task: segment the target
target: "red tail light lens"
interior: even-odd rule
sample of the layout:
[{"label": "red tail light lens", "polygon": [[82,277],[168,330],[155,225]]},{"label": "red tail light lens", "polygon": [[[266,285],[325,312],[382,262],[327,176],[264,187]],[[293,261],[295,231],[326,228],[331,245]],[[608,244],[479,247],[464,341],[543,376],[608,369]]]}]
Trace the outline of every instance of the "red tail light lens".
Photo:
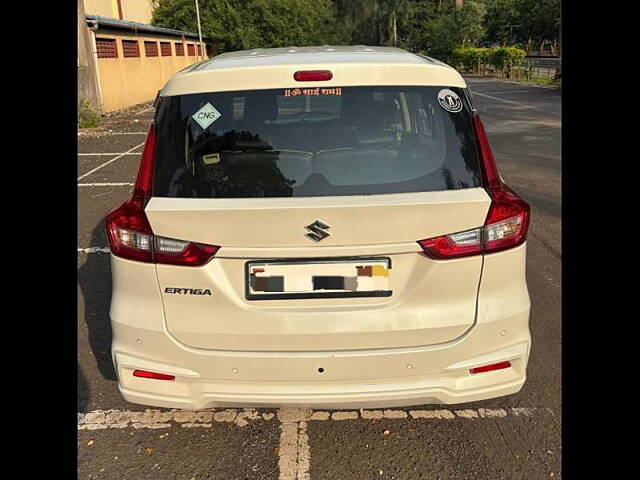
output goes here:
[{"label": "red tail light lens", "polygon": [[113,254],[120,257],[143,262],[153,262],[153,252],[152,248],[153,240],[153,234],[144,211],[144,206],[142,201],[135,197],[124,203],[106,216],[106,231],[110,249]]},{"label": "red tail light lens", "polygon": [[479,228],[457,233],[418,241],[426,254],[433,258],[438,259],[459,258],[478,254],[482,252],[482,245],[481,241],[482,229]]},{"label": "red tail light lens", "polygon": [[491,253],[500,251],[518,246],[525,242],[528,230],[530,213],[530,208],[528,204],[507,186],[503,184],[501,188],[490,191],[492,201],[484,229],[484,253]]},{"label": "red tail light lens", "polygon": [[142,156],[134,188],[134,197],[140,197],[146,203],[149,199],[151,195],[156,145],[156,133],[155,126],[152,124],[149,129]]},{"label": "red tail light lens", "polygon": [[474,111],[473,120],[481,161],[481,170],[484,185],[492,200],[484,226],[465,231],[418,241],[425,253],[432,258],[439,259],[457,258],[484,253],[492,253],[516,247],[525,242],[528,231],[530,215],[530,208],[528,204],[504,183],[499,173],[483,126],[478,113]]},{"label": "red tail light lens", "polygon": [[140,370],[134,370],[133,376],[143,378],[162,380],[175,380],[175,375],[170,375],[153,372]]},{"label": "red tail light lens", "polygon": [[511,362],[507,361],[497,363],[474,368],[470,369],[470,374],[476,374],[491,371],[509,368],[511,367]]},{"label": "red tail light lens", "polygon": [[205,265],[215,254],[220,247],[162,237],[154,235],[144,210],[146,204],[151,197],[153,172],[156,142],[156,132],[152,124],[148,134],[134,188],[133,197],[107,215],[105,225],[109,246],[112,253],[119,257],[142,262],[194,266]]},{"label": "red tail light lens", "polygon": [[483,238],[483,253],[491,253],[500,251],[518,246],[525,242],[528,231],[530,216],[530,207],[527,203],[505,184],[499,174],[491,148],[483,125],[478,112],[473,112],[474,127],[481,159],[481,168],[485,187],[492,199],[491,205],[485,223]]},{"label": "red tail light lens", "polygon": [[333,75],[331,71],[325,70],[310,70],[306,71],[296,71],[294,74],[294,80],[299,81],[327,81],[332,79]]},{"label": "red tail light lens", "polygon": [[504,184],[499,174],[491,148],[483,125],[478,112],[473,112],[472,119],[476,136],[481,162],[481,169],[485,187],[489,189],[498,188]]},{"label": "red tail light lens", "polygon": [[156,263],[192,266],[198,266],[207,263],[215,254],[220,248],[216,246],[156,236],[155,241],[154,259]]}]

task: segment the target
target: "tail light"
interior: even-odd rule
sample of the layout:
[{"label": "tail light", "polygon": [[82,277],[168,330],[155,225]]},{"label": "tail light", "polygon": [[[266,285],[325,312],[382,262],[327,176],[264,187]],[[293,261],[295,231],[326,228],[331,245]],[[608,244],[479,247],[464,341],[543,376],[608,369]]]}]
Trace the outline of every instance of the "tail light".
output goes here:
[{"label": "tail light", "polygon": [[153,233],[144,210],[146,205],[151,196],[156,140],[155,128],[152,124],[149,130],[135,184],[132,198],[124,203],[106,216],[105,226],[110,249],[115,256],[127,259],[144,262],[180,265],[199,266],[208,262],[215,254],[220,247],[158,236]]},{"label": "tail light", "polygon": [[484,186],[492,200],[484,226],[465,231],[418,241],[426,255],[436,259],[444,259],[457,258],[480,254],[485,254],[497,252],[518,246],[525,242],[528,230],[530,214],[530,208],[528,204],[504,183],[498,171],[483,125],[477,112],[473,112],[473,120],[481,162],[481,168]]}]

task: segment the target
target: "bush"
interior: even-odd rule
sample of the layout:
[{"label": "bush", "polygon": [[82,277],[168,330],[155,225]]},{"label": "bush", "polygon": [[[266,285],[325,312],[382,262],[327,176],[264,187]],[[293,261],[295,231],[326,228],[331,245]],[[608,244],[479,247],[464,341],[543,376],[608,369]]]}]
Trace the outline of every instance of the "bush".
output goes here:
[{"label": "bush", "polygon": [[506,69],[508,77],[510,74],[511,66],[521,64],[525,58],[526,52],[519,48],[511,46],[512,47],[486,48],[478,48],[474,47],[464,48],[457,48],[452,51],[451,64],[456,68],[462,71],[468,72],[477,69],[482,66],[490,65],[500,70]]},{"label": "bush", "polygon": [[497,68],[509,67],[512,65],[522,63],[526,54],[525,50],[515,47],[500,47],[495,49],[491,49],[488,60],[488,62]]},{"label": "bush", "polygon": [[458,68],[461,66],[464,71],[476,68],[480,65],[485,64],[488,60],[492,49],[484,48],[469,47],[467,48],[457,48],[453,50],[451,60],[454,66]]},{"label": "bush", "polygon": [[101,119],[101,115],[98,109],[94,107],[92,103],[86,100],[81,100],[78,107],[78,120],[79,128],[94,128],[99,126]]}]

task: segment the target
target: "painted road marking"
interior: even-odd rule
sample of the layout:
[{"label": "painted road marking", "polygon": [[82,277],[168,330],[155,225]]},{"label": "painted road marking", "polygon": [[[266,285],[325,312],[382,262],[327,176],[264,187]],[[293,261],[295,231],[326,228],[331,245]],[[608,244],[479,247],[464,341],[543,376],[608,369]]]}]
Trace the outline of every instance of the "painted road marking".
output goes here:
[{"label": "painted road marking", "polygon": [[283,408],[278,410],[276,414],[249,408],[245,409],[172,410],[147,409],[143,411],[114,410],[96,410],[85,413],[78,413],[78,430],[93,430],[113,428],[168,428],[178,425],[184,428],[202,427],[211,428],[213,424],[222,422],[233,423],[241,427],[245,426],[252,421],[269,421],[276,417],[281,424],[297,424],[313,421],[339,421],[379,419],[394,419],[398,420],[415,419],[441,420],[446,421],[464,419],[490,419],[516,417],[531,417],[542,414],[554,416],[552,409],[537,407],[529,408],[523,407],[487,408],[452,410],[447,409],[419,410],[360,410],[331,412],[292,408]]},{"label": "painted road marking", "polygon": [[[95,132],[99,135],[147,135],[148,132],[117,132],[106,131],[102,132]],[[83,136],[88,135],[92,132],[78,132],[78,136]]]},{"label": "painted road marking", "polygon": [[505,99],[486,94],[480,93],[476,91],[471,94],[474,96],[481,96],[506,103],[521,106],[534,108],[527,104],[523,104],[523,103]]},{"label": "painted road marking", "polygon": [[126,152],[122,153],[116,152],[114,153],[78,153],[78,156],[105,156],[122,155],[120,156],[129,155],[138,155],[142,152],[134,152],[130,153]]},{"label": "painted road marking", "polygon": [[86,187],[105,186],[133,186],[134,184],[135,183],[123,182],[117,182],[113,183],[79,183],[78,186],[81,187]]},{"label": "painted road marking", "polygon": [[521,87],[528,88],[528,87],[541,89],[560,90],[560,87],[556,86],[548,85],[542,85],[527,83],[520,82],[503,79],[499,81],[506,83],[514,85],[517,85]]},{"label": "painted road marking", "polygon": [[77,248],[78,253],[85,253],[89,254],[94,253],[109,253],[110,249],[107,247],[89,247],[87,248]]},{"label": "painted road marking", "polygon": [[239,427],[243,427],[254,421],[270,421],[275,418],[280,422],[280,434],[278,452],[279,480],[310,480],[310,459],[311,455],[307,428],[309,421],[333,421],[374,420],[383,418],[401,420],[406,418],[451,421],[479,421],[483,419],[497,419],[511,417],[532,417],[541,410],[553,416],[552,408],[534,408],[514,407],[491,409],[487,408],[456,410],[442,409],[409,411],[389,409],[382,410],[322,411],[293,408],[281,408],[275,414],[271,412],[261,412],[255,409],[193,410],[168,410],[147,409],[143,411],[113,410],[96,410],[85,413],[78,413],[78,430],[101,430],[113,428],[120,429],[128,428],[139,429],[165,429],[178,425],[182,428],[212,428],[215,423],[233,423]]},{"label": "painted road marking", "polygon": [[488,77],[480,78],[467,75],[463,75],[464,78],[468,80],[470,85],[477,84],[487,84],[491,83],[498,84],[502,83],[507,84],[516,85],[523,88],[536,88],[556,90],[560,90],[560,86],[546,85],[542,85],[531,83],[520,82],[511,80],[504,79],[500,79],[493,77]]},{"label": "painted road marking", "polygon": [[537,93],[530,90],[525,89],[527,88],[521,88],[523,89],[506,90],[483,92],[485,95],[489,94],[493,95],[500,94],[509,94],[513,93],[515,94],[526,93],[528,94]]},{"label": "painted road marking", "polygon": [[138,148],[139,148],[144,145],[145,142],[143,142],[138,145],[132,148],[126,152],[117,156],[114,158],[102,164],[77,178],[78,182],[79,181],[91,174],[99,170],[109,164],[121,158],[127,154]]},{"label": "painted road marking", "polygon": [[303,421],[291,423],[280,423],[281,432],[278,451],[279,480],[310,480],[309,467],[310,469],[310,449],[308,441],[307,426],[307,422]]},{"label": "painted road marking", "polygon": [[521,107],[534,109],[545,113],[546,114],[558,117],[561,117],[561,115],[541,109],[532,105],[505,99],[498,97],[473,91],[472,94],[474,96],[480,96],[499,101],[504,103],[516,105]]}]

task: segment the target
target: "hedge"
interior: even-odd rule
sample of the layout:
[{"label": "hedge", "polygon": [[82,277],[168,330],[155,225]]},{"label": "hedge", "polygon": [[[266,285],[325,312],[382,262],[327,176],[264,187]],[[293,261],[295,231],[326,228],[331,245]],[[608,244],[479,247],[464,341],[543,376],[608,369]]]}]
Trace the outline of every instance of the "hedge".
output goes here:
[{"label": "hedge", "polygon": [[454,66],[461,67],[465,70],[476,68],[480,65],[485,64],[490,64],[497,68],[509,67],[510,65],[522,63],[526,54],[524,50],[514,47],[484,48],[469,47],[467,48],[458,48],[453,50],[451,60]]},{"label": "hedge", "polygon": [[497,68],[501,68],[505,66],[509,66],[522,63],[525,57],[526,53],[525,51],[516,47],[500,47],[492,50],[490,54],[489,62]]}]

